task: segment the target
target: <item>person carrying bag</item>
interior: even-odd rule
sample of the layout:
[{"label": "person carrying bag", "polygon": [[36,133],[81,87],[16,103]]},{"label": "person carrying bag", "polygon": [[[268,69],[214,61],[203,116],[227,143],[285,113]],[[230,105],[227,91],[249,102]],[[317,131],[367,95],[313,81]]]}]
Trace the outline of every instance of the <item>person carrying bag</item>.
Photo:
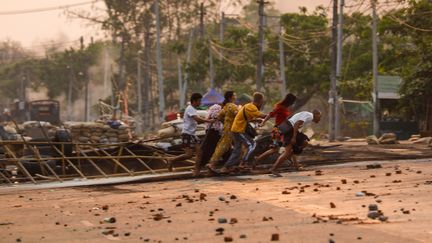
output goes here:
[{"label": "person carrying bag", "polygon": [[242,162],[248,163],[250,156],[256,147],[256,143],[253,139],[256,135],[256,130],[247,122],[258,118],[263,118],[267,116],[259,111],[264,102],[264,96],[262,93],[256,92],[253,97],[253,102],[246,104],[242,109],[236,116],[233,123],[231,130],[234,140],[234,147],[231,155],[228,160],[222,168],[219,173],[228,173],[233,171],[236,166],[240,163],[240,161],[242,150],[242,145],[245,145],[247,148],[247,153],[242,157]]}]

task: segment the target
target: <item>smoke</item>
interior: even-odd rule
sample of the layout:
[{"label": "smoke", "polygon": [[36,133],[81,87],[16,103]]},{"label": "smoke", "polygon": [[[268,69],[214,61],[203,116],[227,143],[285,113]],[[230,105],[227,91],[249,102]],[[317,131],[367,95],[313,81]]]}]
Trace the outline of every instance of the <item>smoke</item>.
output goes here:
[{"label": "smoke", "polygon": [[48,94],[48,90],[46,87],[42,87],[37,90],[39,91],[36,91],[30,88],[26,88],[26,96],[28,101],[39,100],[47,100],[49,99]]},{"label": "smoke", "polygon": [[[87,72],[89,77],[89,97],[90,107],[94,107],[98,102],[101,98],[103,100],[111,96],[112,92],[112,84],[111,79],[114,73],[118,73],[118,66],[115,61],[119,56],[119,52],[114,48],[110,46],[105,46],[99,54],[96,64],[88,68]],[[90,116],[93,120],[100,114],[92,108],[90,111]]]},{"label": "smoke", "polygon": [[[98,103],[99,99],[106,99],[111,95],[112,91],[111,78],[113,74],[118,72],[118,66],[115,61],[118,58],[119,54],[118,50],[110,46],[105,46],[98,55],[97,61],[95,65],[90,66],[87,70],[89,81],[89,100],[90,112],[89,121],[94,120],[98,118],[99,114],[99,109],[94,109]],[[68,100],[67,93],[62,93],[53,99],[60,102],[60,117],[62,121],[83,121],[85,117],[85,90],[83,90],[78,93],[78,99],[73,101],[71,109],[68,109]],[[27,101],[50,99],[48,95],[48,91],[46,87],[41,87],[37,91],[30,88],[26,88]],[[77,92],[74,88],[73,92]]]}]

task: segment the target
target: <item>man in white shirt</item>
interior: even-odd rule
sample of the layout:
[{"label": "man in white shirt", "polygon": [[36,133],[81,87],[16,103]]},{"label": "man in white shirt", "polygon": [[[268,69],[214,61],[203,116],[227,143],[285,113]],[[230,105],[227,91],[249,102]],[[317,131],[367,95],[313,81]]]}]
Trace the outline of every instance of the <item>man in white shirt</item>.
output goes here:
[{"label": "man in white shirt", "polygon": [[284,139],[285,152],[280,155],[270,170],[270,174],[271,173],[276,176],[282,176],[276,171],[280,166],[286,159],[291,159],[293,152],[293,147],[297,141],[297,136],[299,133],[299,129],[305,125],[312,122],[317,123],[321,120],[321,112],[316,109],[310,112],[305,111],[297,113],[290,118],[285,122],[278,126],[279,129]]},{"label": "man in white shirt", "polygon": [[184,122],[181,136],[183,145],[185,150],[185,154],[180,155],[168,160],[168,167],[169,171],[172,171],[173,162],[180,161],[192,158],[195,150],[196,157],[195,170],[194,175],[199,175],[200,165],[199,163],[200,159],[200,139],[195,135],[198,123],[210,122],[209,123],[214,121],[213,119],[209,119],[203,118],[198,116],[196,108],[200,106],[202,97],[201,93],[193,93],[190,99],[190,103],[185,110],[183,118]]}]

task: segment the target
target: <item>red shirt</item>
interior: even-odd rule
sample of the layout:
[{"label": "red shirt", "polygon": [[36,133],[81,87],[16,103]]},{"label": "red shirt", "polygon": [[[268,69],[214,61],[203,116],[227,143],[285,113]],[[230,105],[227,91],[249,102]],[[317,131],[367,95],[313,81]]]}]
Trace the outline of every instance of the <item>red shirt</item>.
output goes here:
[{"label": "red shirt", "polygon": [[270,117],[275,117],[275,125],[279,125],[280,124],[286,119],[291,116],[292,113],[291,112],[289,109],[279,104],[277,104],[273,110],[274,111],[270,112]]}]

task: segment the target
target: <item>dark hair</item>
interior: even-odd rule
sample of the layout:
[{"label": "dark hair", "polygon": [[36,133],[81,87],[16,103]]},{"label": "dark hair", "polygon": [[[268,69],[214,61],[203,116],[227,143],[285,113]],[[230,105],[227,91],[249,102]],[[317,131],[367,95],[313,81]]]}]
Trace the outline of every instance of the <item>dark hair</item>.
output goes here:
[{"label": "dark hair", "polygon": [[224,95],[224,100],[222,104],[222,108],[223,107],[228,103],[231,102],[231,99],[234,95],[234,91],[226,91]]},{"label": "dark hair", "polygon": [[202,98],[202,95],[199,93],[193,93],[190,98],[190,101],[191,103],[198,100]]},{"label": "dark hair", "polygon": [[296,100],[296,96],[291,93],[290,93],[286,95],[285,98],[277,103],[278,105],[282,105],[283,106],[288,107],[294,104],[295,100]]}]

